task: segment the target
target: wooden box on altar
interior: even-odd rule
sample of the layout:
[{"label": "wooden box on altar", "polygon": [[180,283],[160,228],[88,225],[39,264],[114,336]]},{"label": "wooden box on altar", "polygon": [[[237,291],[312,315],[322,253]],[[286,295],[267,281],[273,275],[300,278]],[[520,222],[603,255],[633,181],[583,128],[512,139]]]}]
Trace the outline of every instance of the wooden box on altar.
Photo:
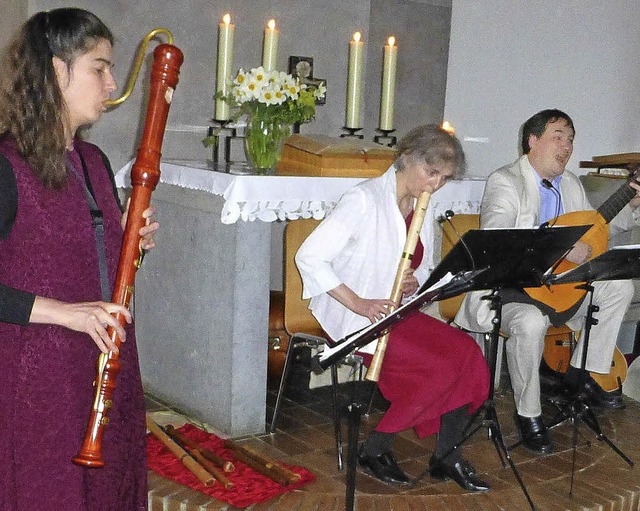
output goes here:
[{"label": "wooden box on altar", "polygon": [[[597,156],[593,156],[591,161],[580,161],[580,168],[596,168],[596,172],[590,173],[611,177],[627,178],[630,171],[635,171],[636,166],[640,165],[640,153],[635,152],[633,153],[624,153],[604,155]],[[619,170],[612,170],[614,169],[621,169]]]},{"label": "wooden box on altar", "polygon": [[640,153],[635,152],[633,153],[623,153],[606,155],[594,156],[592,158],[594,162],[605,165],[609,164],[616,165],[622,165],[632,163],[640,163]]},{"label": "wooden box on altar", "polygon": [[295,176],[340,177],[377,177],[386,171],[395,160],[395,150],[385,146],[353,138],[341,138],[322,135],[307,135],[293,134],[285,143],[281,159],[276,168],[278,175]]}]

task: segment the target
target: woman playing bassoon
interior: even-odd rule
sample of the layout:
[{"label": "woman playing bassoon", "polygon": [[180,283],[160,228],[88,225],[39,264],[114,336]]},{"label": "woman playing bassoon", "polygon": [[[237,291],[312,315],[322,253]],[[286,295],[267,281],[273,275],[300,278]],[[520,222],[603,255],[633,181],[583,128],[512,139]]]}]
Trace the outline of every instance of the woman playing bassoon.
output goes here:
[{"label": "woman playing bassoon", "polygon": [[[0,99],[0,481],[0,510],[11,511],[20,509],[125,510],[146,511],[145,415],[136,344],[129,311],[124,306],[110,303],[103,290],[113,285],[126,215],[119,206],[108,160],[98,147],[79,139],[77,131],[99,120],[116,85],[111,73],[113,34],[95,15],[80,9],[57,9],[35,14],[23,26],[6,51]],[[114,328],[120,338],[126,340],[119,349],[122,366],[113,400],[118,403],[111,412],[105,451],[106,467],[97,471],[70,463],[84,434],[88,412],[92,403],[97,354],[117,348],[106,332],[108,327]],[[150,221],[153,209],[145,210],[146,224],[140,231],[142,249],[152,248],[157,223]],[[104,226],[105,270],[101,273],[94,223],[100,210]],[[113,314],[125,316],[128,324],[124,329]]]},{"label": "woman playing bassoon", "polygon": [[[332,211],[301,246],[296,259],[304,284],[304,298],[311,298],[310,308],[327,334],[335,341],[382,318],[397,304],[389,299],[396,279],[401,281],[402,294],[405,298],[414,294],[429,274],[429,262],[422,255],[424,247],[420,244],[413,250],[412,267],[396,278],[415,205],[421,195],[434,193],[465,166],[464,154],[457,139],[436,125],[414,127],[398,144],[396,162],[382,176],[361,183],[345,194]],[[479,347],[467,334],[418,311],[397,324],[391,331],[379,378],[379,388],[391,406],[359,450],[359,464],[380,480],[397,484],[408,483],[409,479],[397,463],[392,453],[392,445],[397,432],[413,428],[420,438],[439,432],[434,454],[430,461],[430,474],[437,478],[451,478],[469,491],[487,490],[488,486],[462,456],[459,449],[450,452],[461,436],[471,412],[483,403],[488,394],[489,372]],[[375,342],[362,351],[373,353]],[[423,235],[428,227],[422,226]]]}]

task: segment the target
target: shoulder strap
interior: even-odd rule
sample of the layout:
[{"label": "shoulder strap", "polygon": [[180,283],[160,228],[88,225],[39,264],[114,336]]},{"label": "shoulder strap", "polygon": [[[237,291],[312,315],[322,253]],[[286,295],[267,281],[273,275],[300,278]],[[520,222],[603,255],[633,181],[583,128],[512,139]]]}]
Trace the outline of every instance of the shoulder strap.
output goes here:
[{"label": "shoulder strap", "polygon": [[78,152],[82,164],[84,177],[80,173],[75,167],[69,159],[67,159],[67,169],[82,183],[85,195],[92,219],[92,225],[95,233],[96,247],[98,257],[101,292],[101,297],[103,301],[111,301],[110,287],[108,277],[106,250],[104,239],[104,227],[103,214],[96,203],[86,165],[80,152]]},{"label": "shoulder strap", "polygon": [[8,237],[15,221],[18,204],[18,190],[15,176],[11,162],[5,156],[0,153],[0,239]]}]

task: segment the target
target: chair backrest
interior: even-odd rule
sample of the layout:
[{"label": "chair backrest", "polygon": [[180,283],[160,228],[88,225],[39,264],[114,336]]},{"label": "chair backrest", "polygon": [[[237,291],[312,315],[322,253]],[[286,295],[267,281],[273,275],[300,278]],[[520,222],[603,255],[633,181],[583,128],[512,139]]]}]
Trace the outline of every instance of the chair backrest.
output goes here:
[{"label": "chair backrest", "polygon": [[294,259],[297,251],[302,243],[315,228],[319,224],[319,220],[307,219],[299,219],[290,222],[286,225],[284,233],[284,323],[285,329],[289,335],[301,332],[319,336],[325,336],[324,332],[308,307],[309,299],[302,300],[302,280]]},{"label": "chair backrest", "polygon": [[[441,259],[445,256],[459,240],[458,233],[461,237],[465,233],[470,230],[479,228],[479,214],[455,214],[450,220],[455,227],[455,231],[452,226],[448,221],[443,223],[443,227],[441,251]],[[439,302],[439,310],[440,314],[445,321],[452,321],[459,309],[465,294],[462,294]]]}]

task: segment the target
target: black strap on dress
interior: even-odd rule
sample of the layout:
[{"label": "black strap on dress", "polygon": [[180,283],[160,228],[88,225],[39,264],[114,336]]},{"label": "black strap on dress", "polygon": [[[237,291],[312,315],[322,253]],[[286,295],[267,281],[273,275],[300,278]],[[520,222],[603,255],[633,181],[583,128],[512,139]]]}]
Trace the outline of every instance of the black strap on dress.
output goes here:
[{"label": "black strap on dress", "polygon": [[88,171],[82,154],[78,151],[83,171],[83,177],[80,173],[69,159],[67,159],[67,169],[82,183],[92,220],[92,226],[94,230],[99,267],[99,272],[101,291],[101,299],[104,301],[111,301],[111,294],[108,276],[106,250],[104,238],[104,227],[103,214],[96,202]]}]

